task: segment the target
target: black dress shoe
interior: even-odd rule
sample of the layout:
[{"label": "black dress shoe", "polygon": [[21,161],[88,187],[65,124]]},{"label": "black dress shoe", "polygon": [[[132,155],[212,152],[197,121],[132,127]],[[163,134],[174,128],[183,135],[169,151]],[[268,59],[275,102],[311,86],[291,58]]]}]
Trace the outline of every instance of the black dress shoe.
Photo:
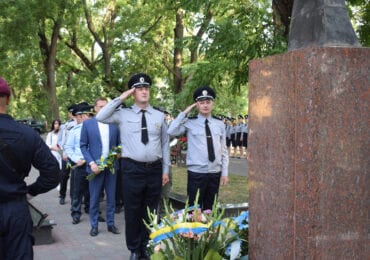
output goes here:
[{"label": "black dress shoe", "polygon": [[92,227],[90,231],[90,236],[94,236],[93,237],[98,235],[98,228],[96,227]]},{"label": "black dress shoe", "polygon": [[60,202],[59,200],[60,205],[64,205],[65,203],[65,198],[60,198]]},{"label": "black dress shoe", "polygon": [[114,234],[120,234],[119,230],[118,229],[118,228],[113,225],[112,226],[108,226],[108,231]]},{"label": "black dress shoe", "polygon": [[102,216],[98,216],[98,222],[105,222],[106,221]]},{"label": "black dress shoe", "polygon": [[130,260],[139,260],[140,258],[139,259],[140,254],[137,252],[132,252],[130,256]]},{"label": "black dress shoe", "polygon": [[73,217],[73,219],[72,223],[74,224],[78,224],[80,222],[80,218],[78,217]]}]

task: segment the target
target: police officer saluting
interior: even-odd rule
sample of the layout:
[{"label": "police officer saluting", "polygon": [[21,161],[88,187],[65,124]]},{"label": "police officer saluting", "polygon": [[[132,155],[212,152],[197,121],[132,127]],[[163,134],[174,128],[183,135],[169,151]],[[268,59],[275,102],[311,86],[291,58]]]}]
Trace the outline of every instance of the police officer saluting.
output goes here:
[{"label": "police officer saluting", "polygon": [[[26,194],[33,196],[46,192],[56,187],[60,180],[60,173],[59,164],[37,132],[27,126],[15,122],[11,116],[7,114],[6,110],[10,100],[10,90],[5,80],[0,77],[0,259],[33,259],[33,247],[34,240],[31,235],[33,226],[26,199]],[[34,183],[28,186],[24,180],[28,175],[32,165],[39,170],[40,175]]]},{"label": "police officer saluting", "polygon": [[[189,198],[189,204],[193,206],[195,199],[199,188],[199,198],[198,202],[202,209],[211,209],[216,195],[218,194],[220,182],[225,186],[228,182],[228,153],[226,145],[226,133],[224,123],[219,119],[211,116],[216,95],[213,89],[207,86],[198,88],[193,95],[195,103],[189,106],[173,120],[168,130],[168,134],[176,136],[186,133],[187,135],[188,149],[186,162],[188,170],[188,176],[187,191]],[[195,106],[199,111],[198,116],[193,118],[186,118],[186,116]]]},{"label": "police officer saluting", "polygon": [[[150,259],[147,249],[148,238],[149,234],[143,222],[143,218],[148,222],[147,207],[152,211],[157,210],[161,192],[161,186],[166,184],[169,179],[168,175],[170,162],[169,138],[167,132],[167,126],[164,113],[153,108],[149,103],[150,93],[150,89],[152,82],[149,76],[143,73],[139,73],[132,76],[127,84],[129,89],[113,100],[100,110],[96,117],[97,120],[106,123],[115,123],[119,125],[122,148],[120,163],[122,174],[122,186],[124,201],[126,244],[131,253],[130,260],[142,259]],[[124,100],[131,96],[134,98],[134,105],[130,107],[117,109]]]}]

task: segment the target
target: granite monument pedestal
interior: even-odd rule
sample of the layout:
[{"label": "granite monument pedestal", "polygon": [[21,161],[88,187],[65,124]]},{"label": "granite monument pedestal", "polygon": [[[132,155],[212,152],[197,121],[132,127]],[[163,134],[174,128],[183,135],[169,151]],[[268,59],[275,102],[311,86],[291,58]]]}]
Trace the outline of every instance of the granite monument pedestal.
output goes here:
[{"label": "granite monument pedestal", "polygon": [[283,54],[252,61],[250,65],[249,116],[249,141],[248,145],[249,161],[250,220],[249,243],[250,259],[368,259],[370,252],[369,206],[370,200],[369,194],[370,180],[369,175],[370,155],[369,151],[370,55],[370,48],[332,47],[314,47],[291,51]]}]

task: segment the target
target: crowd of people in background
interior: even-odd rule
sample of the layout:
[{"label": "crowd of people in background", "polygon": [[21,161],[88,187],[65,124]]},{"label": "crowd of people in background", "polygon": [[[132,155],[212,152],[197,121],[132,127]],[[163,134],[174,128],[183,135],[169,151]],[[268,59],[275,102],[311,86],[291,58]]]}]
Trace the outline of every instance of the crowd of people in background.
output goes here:
[{"label": "crowd of people in background", "polygon": [[227,135],[226,139],[229,156],[232,158],[246,158],[247,154],[246,152],[248,147],[248,115],[242,116],[244,115],[238,115],[237,120],[233,117],[223,117],[226,127],[226,135]]},{"label": "crowd of people in background", "polygon": [[[170,141],[181,136],[187,143],[186,165],[188,174],[187,193],[190,205],[197,203],[203,209],[211,209],[220,187],[228,184],[228,173],[229,157],[244,158],[248,144],[248,116],[239,115],[237,119],[223,116],[217,117],[212,114],[216,92],[208,86],[199,87],[193,94],[194,103],[190,105],[173,119],[169,113],[150,105],[149,101],[152,82],[149,76],[143,73],[132,75],[128,83],[128,90],[109,102],[106,98],[98,97],[93,105],[83,102],[68,106],[68,121],[62,124],[59,119],[53,120],[50,131],[45,138],[45,143],[60,169],[56,174],[62,174],[59,187],[60,205],[66,205],[68,179],[70,182],[70,206],[71,222],[75,225],[80,223],[83,211],[88,214],[91,227],[90,235],[96,237],[99,233],[98,222],[106,222],[108,232],[116,235],[121,233],[115,224],[115,214],[124,209],[126,245],[131,252],[130,260],[141,259],[150,259],[147,248],[149,233],[142,220],[149,221],[147,209],[152,212],[159,209],[160,200],[164,197],[168,197],[168,192],[171,186],[171,162]],[[102,197],[106,197],[106,221],[101,215],[100,203]],[[131,106],[126,108],[125,100],[132,97],[135,103]],[[112,160],[111,154],[117,147],[121,147]],[[196,108],[198,115],[189,117],[190,112]],[[199,201],[195,200],[199,192]]]}]

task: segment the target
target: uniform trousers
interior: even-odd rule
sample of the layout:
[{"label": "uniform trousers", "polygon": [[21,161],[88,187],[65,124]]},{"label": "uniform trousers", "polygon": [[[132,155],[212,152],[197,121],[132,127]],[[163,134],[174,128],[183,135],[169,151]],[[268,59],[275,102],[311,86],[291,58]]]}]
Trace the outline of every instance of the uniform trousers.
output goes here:
[{"label": "uniform trousers", "polygon": [[188,170],[187,191],[189,198],[189,205],[194,205],[196,198],[197,193],[199,189],[199,194],[198,203],[203,210],[212,209],[213,204],[215,199],[215,197],[218,193],[219,189],[221,172],[213,173],[201,173],[193,172]]},{"label": "uniform trousers", "polygon": [[226,146],[229,147],[231,146],[231,138],[226,137]]},{"label": "uniform trousers", "polygon": [[120,168],[122,172],[122,187],[124,199],[125,226],[126,242],[127,248],[132,252],[139,252],[145,250],[149,239],[149,232],[143,223],[143,219],[148,222],[147,207],[152,212],[157,209],[161,193],[162,179],[162,162],[159,160],[151,164],[137,163],[125,158],[120,158]]},{"label": "uniform trousers", "polygon": [[71,216],[74,217],[80,218],[81,214],[81,212],[82,198],[87,195],[86,194],[88,190],[88,181],[86,178],[87,175],[86,170],[86,165],[82,165],[84,166],[77,167],[72,170],[71,175],[71,188],[72,192],[71,205]]},{"label": "uniform trousers", "polygon": [[234,147],[236,147],[236,141],[235,137],[236,139],[235,134],[231,134],[230,141],[231,141],[231,145]]},{"label": "uniform trousers", "polygon": [[[62,161],[62,168],[61,170],[62,174],[60,186],[60,198],[65,198],[66,196],[67,185],[69,177],[70,172],[70,168],[67,168],[67,161],[63,160]],[[71,195],[71,189],[70,191],[70,197]]]},{"label": "uniform trousers", "polygon": [[242,140],[241,142],[242,133],[241,132],[237,132],[236,135],[236,142],[235,140],[236,146],[242,146]]},{"label": "uniform trousers", "polygon": [[116,204],[116,209],[120,210],[123,207],[124,203],[122,187],[122,173],[120,169],[117,169],[116,172],[117,177],[116,182],[116,198],[115,196]]},{"label": "uniform trousers", "polygon": [[247,149],[248,145],[248,133],[243,133],[243,139],[242,144],[243,142],[243,147],[246,147]]},{"label": "uniform trousers", "polygon": [[105,191],[106,197],[106,210],[107,226],[114,226],[115,202],[115,196],[116,182],[117,174],[113,174],[108,170],[104,170],[90,181],[89,180],[90,203],[90,208],[89,213],[90,219],[90,223],[92,227],[98,227],[99,208],[99,204],[100,196],[103,186]]},{"label": "uniform trousers", "polygon": [[25,197],[15,200],[7,202],[0,202],[0,259],[9,260],[24,260],[33,259],[33,250],[34,238],[32,234],[33,225],[27,202]]}]

